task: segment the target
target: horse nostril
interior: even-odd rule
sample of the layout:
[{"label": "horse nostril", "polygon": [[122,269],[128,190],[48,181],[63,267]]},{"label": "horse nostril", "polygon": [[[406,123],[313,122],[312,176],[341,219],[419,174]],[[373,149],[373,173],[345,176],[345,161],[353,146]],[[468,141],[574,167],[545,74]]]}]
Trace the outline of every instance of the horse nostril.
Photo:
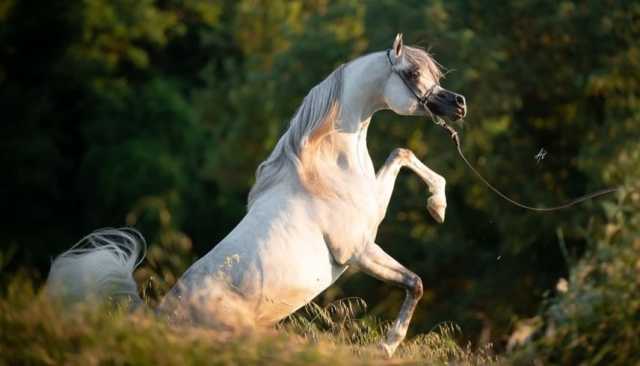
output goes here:
[{"label": "horse nostril", "polygon": [[464,97],[460,95],[456,95],[455,100],[456,102],[459,107],[464,107],[465,105],[465,99]]}]

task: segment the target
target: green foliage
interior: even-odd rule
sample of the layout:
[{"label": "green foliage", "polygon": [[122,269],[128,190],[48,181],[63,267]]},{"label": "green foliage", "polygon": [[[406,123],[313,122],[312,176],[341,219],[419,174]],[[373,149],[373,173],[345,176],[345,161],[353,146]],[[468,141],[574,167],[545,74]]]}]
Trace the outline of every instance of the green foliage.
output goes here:
[{"label": "green foliage", "polygon": [[[627,330],[639,328],[632,294],[634,267],[640,256],[634,243],[638,231],[637,191],[640,142],[640,6],[633,2],[547,2],[520,0],[494,6],[478,0],[386,1],[137,1],[75,0],[54,2],[0,0],[0,108],[3,112],[0,139],[0,163],[5,173],[0,190],[0,201],[8,214],[0,223],[3,279],[25,267],[41,281],[53,256],[96,227],[136,225],[149,240],[149,259],[136,275],[151,304],[159,298],[195,257],[203,255],[241,220],[256,166],[268,155],[306,92],[340,64],[362,54],[388,48],[396,32],[404,32],[406,43],[426,46],[448,70],[443,86],[466,95],[469,106],[467,121],[458,125],[466,154],[489,180],[515,198],[535,205],[553,204],[603,187],[624,185],[626,192],[615,201],[593,201],[564,212],[540,215],[513,208],[489,192],[460,162],[446,134],[423,119],[377,113],[370,129],[368,145],[377,166],[394,147],[405,146],[447,179],[448,222],[436,227],[425,210],[426,192],[418,178],[401,175],[378,240],[391,255],[424,278],[425,293],[413,320],[412,333],[427,332],[444,320],[460,324],[466,339],[481,345],[491,341],[501,349],[518,320],[541,313],[545,327],[557,329],[536,352],[547,362],[623,362],[633,349]],[[370,315],[387,320],[395,316],[403,294],[366,276],[349,274],[316,300],[323,307],[340,297],[357,296],[368,300]],[[569,292],[550,299],[546,296],[561,277],[569,278]],[[326,324],[320,329],[349,344],[347,333],[340,335]],[[533,158],[542,147],[549,154],[541,163]],[[581,336],[576,336],[567,324],[577,324]],[[609,352],[614,347],[623,350],[617,359]]]},{"label": "green foliage", "polygon": [[144,227],[157,235],[148,238],[145,260],[135,271],[134,276],[141,287],[142,297],[147,305],[155,307],[166,293],[177,281],[179,276],[184,273],[194,260],[192,253],[192,241],[186,234],[177,229],[166,201],[172,201],[171,197],[157,196],[152,196],[141,199],[127,216],[126,225],[133,227]]},{"label": "green foliage", "polygon": [[[588,234],[593,240],[587,253],[571,268],[567,287],[558,286],[559,294],[548,300],[543,315],[544,323],[538,331],[538,336],[523,349],[516,353],[518,362],[529,363],[532,359],[547,363],[596,365],[600,364],[615,365],[631,365],[640,362],[640,345],[637,340],[637,327],[640,316],[640,284],[638,280],[640,273],[640,217],[636,214],[640,208],[640,176],[636,170],[631,175],[636,179],[618,193],[618,200],[604,202],[605,216],[600,224],[593,223]],[[625,169],[628,164],[635,167],[640,163],[640,154],[634,153],[613,163],[612,170]]]}]

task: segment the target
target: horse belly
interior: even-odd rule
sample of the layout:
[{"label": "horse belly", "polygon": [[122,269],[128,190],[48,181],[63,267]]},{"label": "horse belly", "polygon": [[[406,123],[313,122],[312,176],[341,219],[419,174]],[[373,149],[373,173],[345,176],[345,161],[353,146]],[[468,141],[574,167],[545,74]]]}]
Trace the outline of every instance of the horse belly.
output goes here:
[{"label": "horse belly", "polygon": [[178,307],[186,307],[184,299],[203,292],[205,301],[210,298],[215,300],[227,298],[229,293],[238,295],[234,302],[251,311],[253,320],[259,324],[271,324],[289,315],[306,304],[328,287],[346,270],[347,266],[336,263],[326,242],[324,234],[316,219],[308,214],[307,201],[290,198],[286,200],[275,200],[269,205],[258,202],[229,235],[210,252],[195,263],[183,276],[171,295],[178,300]]}]

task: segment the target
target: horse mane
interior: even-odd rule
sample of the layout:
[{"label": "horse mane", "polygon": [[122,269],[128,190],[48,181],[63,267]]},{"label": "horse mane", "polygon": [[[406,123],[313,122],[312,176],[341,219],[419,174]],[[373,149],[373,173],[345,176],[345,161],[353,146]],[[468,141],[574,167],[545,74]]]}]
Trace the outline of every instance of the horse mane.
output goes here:
[{"label": "horse mane", "polygon": [[[289,170],[285,168],[288,164],[292,165],[302,186],[309,191],[319,195],[338,194],[336,184],[332,184],[332,177],[321,174],[320,164],[328,164],[332,159],[322,159],[330,154],[333,146],[331,136],[335,129],[335,122],[339,117],[342,110],[341,100],[345,65],[343,64],[331,73],[327,78],[310,90],[290,122],[288,129],[279,140],[268,158],[259,165],[256,171],[256,181],[247,197],[249,209],[258,197],[278,182],[282,180]],[[441,67],[426,50],[418,47],[404,46],[404,54],[411,67],[420,68],[426,68],[431,74],[437,83],[443,75]]]},{"label": "horse mane", "polygon": [[256,171],[256,181],[251,190],[248,197],[248,208],[252,205],[259,196],[282,179],[286,172],[285,166],[292,164],[296,171],[302,185],[310,191],[318,192],[322,190],[322,178],[316,166],[317,157],[330,146],[324,143],[335,129],[335,121],[339,118],[342,107],[340,101],[342,93],[344,64],[335,70],[323,81],[310,90],[290,122],[288,130],[280,138],[269,157],[259,165]]}]

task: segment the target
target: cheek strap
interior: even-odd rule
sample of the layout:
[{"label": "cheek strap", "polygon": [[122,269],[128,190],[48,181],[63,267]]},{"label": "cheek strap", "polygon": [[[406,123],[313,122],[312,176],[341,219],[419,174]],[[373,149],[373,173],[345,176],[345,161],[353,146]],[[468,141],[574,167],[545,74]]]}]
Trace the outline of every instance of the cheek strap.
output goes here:
[{"label": "cheek strap", "polygon": [[430,113],[432,113],[428,107],[427,104],[437,84],[432,85],[429,89],[427,89],[421,97],[412,85],[406,78],[403,74],[396,69],[394,63],[393,63],[390,55],[391,49],[388,49],[386,53],[392,72],[396,74],[403,82],[407,88],[414,96],[421,105]]}]

